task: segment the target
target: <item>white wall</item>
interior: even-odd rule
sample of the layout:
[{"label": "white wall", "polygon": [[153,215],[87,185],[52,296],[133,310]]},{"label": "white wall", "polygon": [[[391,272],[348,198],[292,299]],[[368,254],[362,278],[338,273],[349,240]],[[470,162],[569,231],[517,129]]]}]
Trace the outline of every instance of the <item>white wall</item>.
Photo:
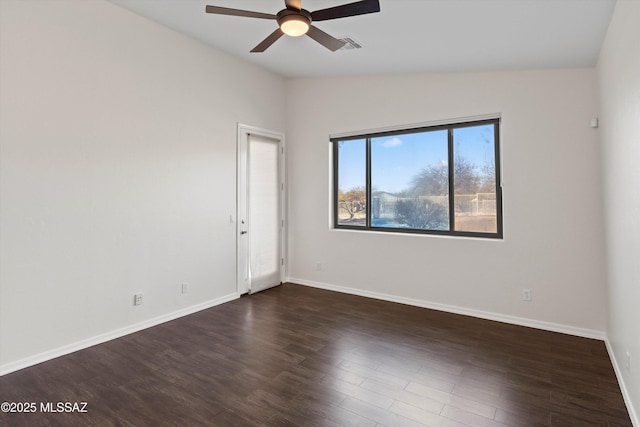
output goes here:
[{"label": "white wall", "polygon": [[[368,295],[380,296],[429,306],[444,305],[446,309],[601,338],[605,331],[606,296],[597,131],[588,126],[597,109],[596,75],[593,69],[567,70],[301,79],[288,81],[287,124],[290,207],[290,261],[288,273],[292,281]],[[504,195],[504,241],[330,230],[329,224],[330,170],[328,138],[330,134],[421,122],[481,115],[501,112]],[[531,288],[534,302],[522,302],[521,289]],[[317,262],[323,263],[321,272],[316,270]]]},{"label": "white wall", "polygon": [[[604,199],[607,248],[609,298],[607,337],[622,385],[626,392],[627,403],[636,425],[640,426],[640,312],[640,117],[640,27],[640,2],[621,0],[617,3],[600,56],[598,66],[600,97],[601,138],[604,181]],[[631,370],[626,367],[626,351],[631,354]],[[635,402],[635,408],[631,408],[631,402]]]},{"label": "white wall", "polygon": [[[209,304],[235,296],[235,224],[230,223],[230,215],[235,213],[236,122],[284,131],[284,80],[151,22],[104,1],[29,1],[1,0],[0,17],[0,204],[0,370],[5,372],[96,337],[105,336],[190,307]],[[143,292],[143,306],[133,307],[133,293]],[[180,295],[180,283],[189,282],[189,294]]]}]

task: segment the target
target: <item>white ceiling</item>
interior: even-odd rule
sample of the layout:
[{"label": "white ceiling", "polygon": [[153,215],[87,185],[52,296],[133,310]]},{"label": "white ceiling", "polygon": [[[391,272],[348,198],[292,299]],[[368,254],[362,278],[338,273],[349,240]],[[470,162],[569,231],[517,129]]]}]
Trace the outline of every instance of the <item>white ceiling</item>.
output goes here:
[{"label": "white ceiling", "polygon": [[[109,0],[114,3],[168,27],[286,77],[334,76],[341,75],[393,73],[479,71],[577,67],[594,67],[616,0],[380,0],[381,12],[372,14],[315,23],[317,27],[336,37],[350,37],[363,45],[362,49],[331,52],[306,36],[297,38],[283,37],[263,53],[249,53],[251,49],[278,27],[275,21],[240,17],[205,14],[206,4],[275,14],[284,7],[284,0]],[[346,3],[354,0],[302,0],[303,8],[311,11]]]}]

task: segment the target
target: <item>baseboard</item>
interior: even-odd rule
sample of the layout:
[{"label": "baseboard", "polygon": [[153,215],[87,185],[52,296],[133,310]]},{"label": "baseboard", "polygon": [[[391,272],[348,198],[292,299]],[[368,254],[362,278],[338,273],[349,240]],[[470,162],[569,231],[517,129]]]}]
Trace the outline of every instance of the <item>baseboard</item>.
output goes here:
[{"label": "baseboard", "polygon": [[566,334],[593,339],[604,340],[606,334],[602,331],[581,328],[565,325],[506,315],[444,304],[374,292],[353,288],[295,278],[287,278],[288,283],[289,282],[322,289],[372,298],[392,302],[458,314],[506,323]]},{"label": "baseboard", "polygon": [[215,299],[211,300],[141,322],[70,344],[13,362],[2,365],[0,365],[0,376],[4,375],[65,355],[133,333],[207,309],[239,298],[238,293],[234,293]]},{"label": "baseboard", "polygon": [[633,402],[626,386],[622,372],[615,356],[615,353],[611,344],[607,337],[604,339],[605,343],[610,359],[612,363],[617,380],[619,385],[631,420],[634,427],[640,427],[640,419],[633,405]]}]

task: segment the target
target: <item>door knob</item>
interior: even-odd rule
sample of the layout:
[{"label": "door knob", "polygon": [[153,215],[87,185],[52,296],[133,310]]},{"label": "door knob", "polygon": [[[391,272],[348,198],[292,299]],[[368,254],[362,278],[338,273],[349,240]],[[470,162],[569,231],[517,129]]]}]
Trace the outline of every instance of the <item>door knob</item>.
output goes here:
[{"label": "door knob", "polygon": [[242,235],[247,234],[247,231],[241,231],[240,235],[241,234]]}]

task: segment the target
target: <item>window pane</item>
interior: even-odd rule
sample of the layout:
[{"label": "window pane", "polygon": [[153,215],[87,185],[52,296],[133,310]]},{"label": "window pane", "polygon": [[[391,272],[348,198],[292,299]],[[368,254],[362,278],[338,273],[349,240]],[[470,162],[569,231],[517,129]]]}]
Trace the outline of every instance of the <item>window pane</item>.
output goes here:
[{"label": "window pane", "polygon": [[337,221],[338,225],[363,226],[367,226],[366,207],[366,139],[337,142],[338,146],[338,204],[337,202],[338,216]]},{"label": "window pane", "polygon": [[454,159],[455,231],[493,233],[497,232],[495,138],[494,124],[487,125],[459,128],[453,130]]},{"label": "window pane", "polygon": [[442,130],[373,138],[371,139],[372,227],[384,227],[429,230],[449,230],[448,186],[448,153],[447,130]]}]

